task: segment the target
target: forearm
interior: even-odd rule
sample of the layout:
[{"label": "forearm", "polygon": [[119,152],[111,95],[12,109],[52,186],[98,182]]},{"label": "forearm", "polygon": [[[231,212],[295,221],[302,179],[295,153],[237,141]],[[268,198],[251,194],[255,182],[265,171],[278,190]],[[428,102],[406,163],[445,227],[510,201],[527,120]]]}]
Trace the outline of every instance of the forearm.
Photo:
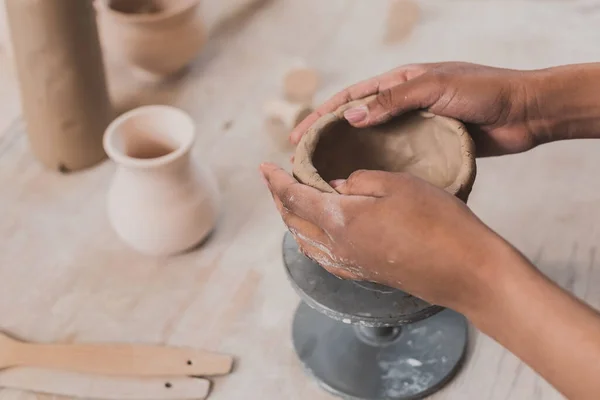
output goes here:
[{"label": "forearm", "polygon": [[509,257],[498,257],[498,261],[504,263],[496,268],[497,274],[491,281],[489,296],[484,306],[466,314],[478,328],[496,340],[534,369],[558,390],[570,399],[578,400],[597,399],[600,393],[600,314],[578,300],[543,276],[524,259],[517,254]]},{"label": "forearm", "polygon": [[530,127],[539,144],[560,140],[586,138],[600,138],[600,63],[588,63],[563,66],[534,71],[528,74],[528,84],[524,87]]}]

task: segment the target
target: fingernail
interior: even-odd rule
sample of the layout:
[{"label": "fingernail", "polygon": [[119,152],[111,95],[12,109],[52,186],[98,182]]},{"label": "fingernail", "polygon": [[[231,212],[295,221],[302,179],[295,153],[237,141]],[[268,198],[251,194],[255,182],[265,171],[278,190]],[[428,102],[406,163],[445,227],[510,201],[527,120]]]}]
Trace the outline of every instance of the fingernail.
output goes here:
[{"label": "fingernail", "polygon": [[344,184],[346,180],[344,179],[337,179],[329,182],[330,186],[334,188],[334,189],[343,184]]},{"label": "fingernail", "polygon": [[344,117],[351,123],[357,123],[362,121],[366,118],[368,113],[368,109],[365,105],[349,109],[344,112]]},{"label": "fingernail", "polygon": [[264,162],[260,164],[259,168],[263,173],[268,170],[270,169],[272,169],[270,170],[279,168],[278,165],[270,162]]}]

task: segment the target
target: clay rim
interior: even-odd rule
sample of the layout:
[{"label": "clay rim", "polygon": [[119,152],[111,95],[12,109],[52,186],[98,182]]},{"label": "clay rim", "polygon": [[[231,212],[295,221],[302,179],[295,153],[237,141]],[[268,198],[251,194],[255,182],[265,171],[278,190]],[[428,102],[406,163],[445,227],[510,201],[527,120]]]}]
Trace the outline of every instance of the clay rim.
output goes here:
[{"label": "clay rim", "polygon": [[[298,145],[293,168],[294,174],[299,181],[305,183],[307,175],[314,174],[310,177],[317,179],[315,187],[322,191],[333,193],[339,193],[334,189],[321,176],[312,163],[312,158],[319,141],[320,134],[338,123],[348,123],[343,116],[344,111],[355,106],[366,103],[372,99],[375,95],[344,104],[334,111],[322,116],[310,126],[301,139]],[[463,123],[454,119],[434,114],[426,110],[414,110],[426,118],[437,118],[449,125],[459,138],[461,158],[461,166],[453,182],[445,187],[444,190],[460,197],[468,197],[475,179],[476,170],[474,142]],[[310,160],[310,166],[302,162],[302,158]],[[297,171],[306,171],[306,173],[299,172]],[[301,157],[307,155],[308,157]]]},{"label": "clay rim", "polygon": [[118,20],[128,23],[141,23],[139,24],[164,21],[182,14],[192,9],[200,4],[201,0],[188,0],[184,2],[178,7],[174,7],[162,12],[140,14],[134,13],[126,13],[120,12],[110,7],[108,3],[111,0],[93,0],[97,10],[100,10],[105,13]]},{"label": "clay rim", "polygon": [[[103,146],[108,156],[116,163],[120,165],[137,168],[151,168],[168,164],[178,159],[188,152],[190,152],[195,141],[196,126],[194,121],[189,114],[178,108],[166,105],[150,105],[136,108],[124,113],[112,121],[108,126],[103,137]],[[156,113],[165,113],[178,114],[177,116],[182,119],[183,123],[189,125],[189,129],[184,133],[182,142],[176,149],[165,155],[153,158],[140,158],[130,157],[114,146],[114,137],[117,133],[118,129],[124,122],[142,115]]]}]

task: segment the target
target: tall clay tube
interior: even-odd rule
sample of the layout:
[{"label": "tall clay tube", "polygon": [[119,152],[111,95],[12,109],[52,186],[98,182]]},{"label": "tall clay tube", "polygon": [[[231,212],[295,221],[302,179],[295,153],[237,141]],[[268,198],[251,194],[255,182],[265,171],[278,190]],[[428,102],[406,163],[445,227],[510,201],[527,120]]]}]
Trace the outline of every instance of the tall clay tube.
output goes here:
[{"label": "tall clay tube", "polygon": [[94,8],[91,0],[6,0],[6,9],[20,88],[22,108],[27,128],[29,142],[34,155],[47,167],[64,172],[80,170],[94,165],[106,157],[102,144],[103,133],[113,116],[109,98]]}]

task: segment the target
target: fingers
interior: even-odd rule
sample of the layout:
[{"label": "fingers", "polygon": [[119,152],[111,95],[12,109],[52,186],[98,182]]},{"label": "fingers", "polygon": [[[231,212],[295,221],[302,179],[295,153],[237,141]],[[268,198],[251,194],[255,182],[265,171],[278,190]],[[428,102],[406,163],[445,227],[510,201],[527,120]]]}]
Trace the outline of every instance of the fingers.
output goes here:
[{"label": "fingers", "polygon": [[269,164],[260,166],[264,174],[270,191],[277,209],[282,217],[283,221],[295,238],[298,243],[301,239],[304,244],[310,244],[312,247],[321,249],[321,251],[326,251],[330,245],[330,237],[320,227],[309,221],[295,214],[287,199],[286,205],[276,193],[269,179],[277,185],[282,185],[289,184],[301,186],[293,178],[284,172],[281,176],[277,176],[273,179],[273,172],[279,174],[278,167]]},{"label": "fingers", "polygon": [[389,172],[370,170],[359,170],[354,172],[345,180],[338,180],[331,182],[339,193],[347,195],[378,197],[383,197],[392,193],[396,174]]},{"label": "fingers", "polygon": [[331,249],[320,245],[315,246],[313,243],[302,238],[302,235],[297,235],[292,232],[297,242],[302,253],[309,258],[331,273],[343,279],[348,279],[355,280],[361,277],[355,272],[350,271],[343,263],[339,262],[333,254]]},{"label": "fingers", "polygon": [[343,90],[335,95],[316,109],[294,128],[290,135],[290,141],[294,144],[298,144],[302,136],[308,129],[312,125],[322,116],[335,110],[346,103],[369,96],[399,85],[424,73],[429,69],[434,67],[437,64],[412,64],[397,68],[375,77],[362,81]]},{"label": "fingers", "polygon": [[298,144],[303,134],[321,117],[326,114],[334,111],[343,104],[358,99],[377,93],[379,82],[378,78],[373,78],[356,85],[345,89],[335,95],[329,100],[321,105],[310,114],[299,124],[293,130],[290,135],[290,141],[294,144]]},{"label": "fingers", "polygon": [[383,123],[395,116],[406,112],[418,109],[427,109],[437,102],[442,95],[443,87],[435,76],[426,74],[401,84],[379,92],[377,96],[367,104],[347,110],[344,114],[349,123],[356,127],[364,127],[371,126]]},{"label": "fingers", "polygon": [[[362,275],[355,270],[357,269],[347,265],[335,256],[332,243],[329,235],[313,222],[319,221],[321,217],[314,217],[314,211],[318,211],[318,207],[309,207],[308,204],[317,204],[319,200],[310,202],[296,201],[294,197],[302,198],[302,195],[308,192],[308,200],[315,195],[327,195],[317,190],[301,184],[280,168],[272,164],[262,164],[261,170],[273,195],[274,201],[285,223],[298,243],[302,253],[319,264],[333,274],[344,279],[360,279]],[[302,216],[309,218],[303,219]],[[310,189],[308,191],[302,188]]]},{"label": "fingers", "polygon": [[266,163],[261,165],[261,170],[266,180],[273,195],[281,204],[284,209],[294,215],[313,224],[322,229],[331,228],[340,224],[340,220],[343,216],[337,203],[339,202],[338,196],[322,192],[309,186],[301,184],[289,174],[279,167],[273,164]]}]

